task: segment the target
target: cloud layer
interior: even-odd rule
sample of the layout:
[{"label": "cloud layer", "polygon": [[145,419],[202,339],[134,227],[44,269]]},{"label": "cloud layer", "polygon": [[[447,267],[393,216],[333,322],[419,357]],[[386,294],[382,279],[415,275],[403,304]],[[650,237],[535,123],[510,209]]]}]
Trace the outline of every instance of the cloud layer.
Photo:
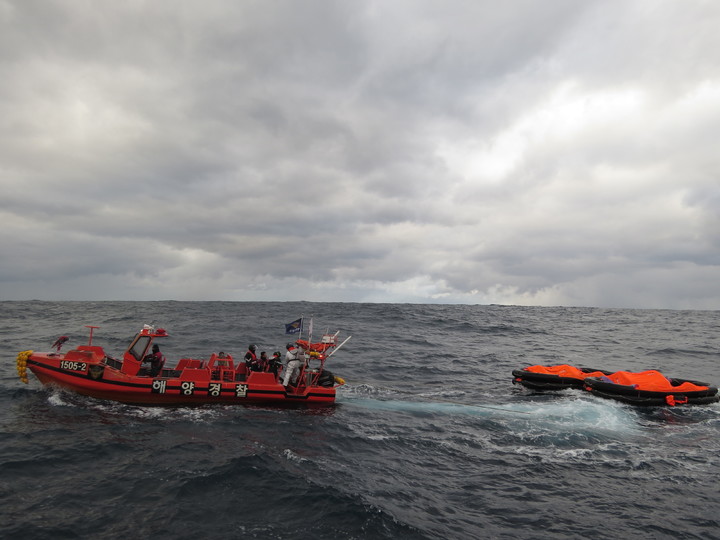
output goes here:
[{"label": "cloud layer", "polygon": [[0,299],[180,299],[486,303],[720,309],[720,158],[716,149],[720,129],[720,7],[711,2],[631,1],[624,2],[518,1],[501,6],[489,1],[418,2],[236,1],[80,2],[0,1],[0,251]]}]

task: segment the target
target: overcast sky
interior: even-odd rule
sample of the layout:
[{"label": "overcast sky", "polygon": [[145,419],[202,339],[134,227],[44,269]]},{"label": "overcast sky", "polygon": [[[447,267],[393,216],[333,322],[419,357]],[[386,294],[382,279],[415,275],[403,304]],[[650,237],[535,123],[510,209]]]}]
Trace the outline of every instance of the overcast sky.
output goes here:
[{"label": "overcast sky", "polygon": [[500,304],[720,309],[720,3],[713,0],[524,1],[136,0],[0,0],[0,300],[283,300]]}]

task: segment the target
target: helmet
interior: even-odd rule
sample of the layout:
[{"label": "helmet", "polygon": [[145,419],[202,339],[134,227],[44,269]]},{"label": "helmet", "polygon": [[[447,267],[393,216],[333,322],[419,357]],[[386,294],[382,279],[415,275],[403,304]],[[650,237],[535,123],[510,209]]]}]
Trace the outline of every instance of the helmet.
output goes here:
[{"label": "helmet", "polygon": [[257,350],[257,346],[254,344],[250,344],[248,348],[249,348],[249,350],[255,351]]},{"label": "helmet", "polygon": [[295,344],[293,343],[287,343],[286,348],[287,349],[294,348],[295,346]]},{"label": "helmet", "polygon": [[281,356],[281,353],[278,351],[277,351],[273,353],[273,357],[277,357]]}]

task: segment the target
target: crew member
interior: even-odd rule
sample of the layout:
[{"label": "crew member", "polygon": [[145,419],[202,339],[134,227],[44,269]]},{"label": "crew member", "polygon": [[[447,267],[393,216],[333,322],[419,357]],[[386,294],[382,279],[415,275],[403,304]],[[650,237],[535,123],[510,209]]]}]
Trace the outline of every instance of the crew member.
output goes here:
[{"label": "crew member", "polygon": [[284,377],[283,386],[287,387],[289,383],[295,384],[302,364],[302,351],[295,347],[294,343],[289,343],[285,346],[287,350],[286,355],[287,368]]},{"label": "crew member", "polygon": [[268,370],[269,360],[265,351],[262,351],[257,365],[257,371],[263,372],[267,372]]},{"label": "crew member", "polygon": [[250,344],[246,353],[244,357],[246,365],[249,371],[258,371],[258,359],[256,355],[257,346],[254,344]]},{"label": "crew member", "polygon": [[280,352],[277,351],[273,353],[273,356],[269,359],[268,366],[268,371],[277,377],[279,370],[282,365],[281,356]]},{"label": "crew member", "polygon": [[160,350],[158,345],[154,344],[152,347],[152,352],[144,357],[143,363],[150,363],[151,367],[150,372],[150,376],[154,377],[158,375],[161,371],[165,361],[165,359]]}]

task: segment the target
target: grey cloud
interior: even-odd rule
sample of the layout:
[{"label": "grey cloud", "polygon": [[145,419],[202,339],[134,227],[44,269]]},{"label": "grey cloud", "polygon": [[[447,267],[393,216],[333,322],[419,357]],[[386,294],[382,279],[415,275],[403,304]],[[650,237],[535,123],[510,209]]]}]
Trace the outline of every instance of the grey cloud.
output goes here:
[{"label": "grey cloud", "polygon": [[716,279],[719,254],[716,138],[720,98],[716,32],[720,10],[710,3],[693,5],[555,1],[549,3],[431,2],[212,2],[94,3],[81,8],[73,3],[27,1],[2,3],[0,10],[0,212],[6,225],[0,233],[0,298],[137,298],[463,302],[717,308],[720,302]]}]

